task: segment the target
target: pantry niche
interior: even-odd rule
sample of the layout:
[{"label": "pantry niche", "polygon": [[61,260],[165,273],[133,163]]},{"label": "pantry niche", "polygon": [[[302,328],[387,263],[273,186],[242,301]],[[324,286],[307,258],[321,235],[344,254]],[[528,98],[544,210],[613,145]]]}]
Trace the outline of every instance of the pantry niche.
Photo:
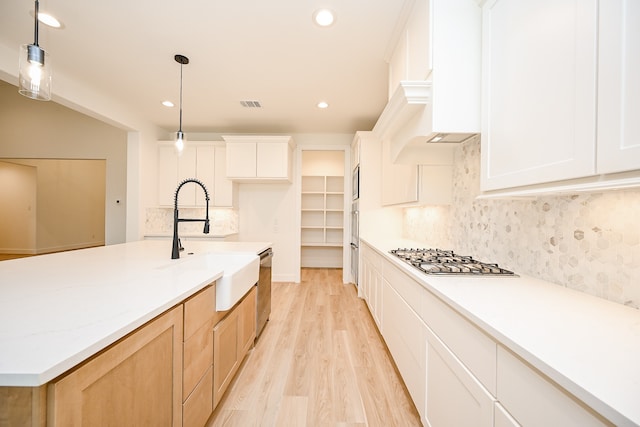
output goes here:
[{"label": "pantry niche", "polygon": [[301,176],[301,267],[320,268],[343,268],[345,209],[345,152],[334,150],[302,150]]}]

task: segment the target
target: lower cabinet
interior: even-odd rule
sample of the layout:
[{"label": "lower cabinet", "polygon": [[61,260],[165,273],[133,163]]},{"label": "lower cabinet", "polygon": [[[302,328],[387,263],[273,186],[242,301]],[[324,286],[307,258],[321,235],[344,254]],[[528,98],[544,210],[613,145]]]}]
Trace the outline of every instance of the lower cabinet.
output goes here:
[{"label": "lower cabinet", "polygon": [[[370,246],[362,244],[362,287],[360,296],[366,299],[373,316],[377,319],[376,310],[381,309],[379,329],[425,427],[455,427],[576,426],[609,426],[613,425],[570,393],[549,379],[434,294],[396,264]],[[377,281],[381,282],[381,292],[375,291]]]},{"label": "lower cabinet", "polygon": [[48,426],[143,426],[182,426],[182,351],[183,329],[183,306],[179,305],[142,327],[68,374],[48,385]]},{"label": "lower cabinet", "polygon": [[213,328],[213,407],[217,406],[236,373],[244,357],[253,344],[256,334],[256,288],[255,285],[239,304],[221,321]]},{"label": "lower cabinet", "polygon": [[497,373],[498,398],[503,406],[520,425],[527,426],[549,426],[554,425],[566,427],[613,426],[613,424],[604,419],[572,396],[504,347],[498,346]]},{"label": "lower cabinet", "polygon": [[382,286],[383,312],[384,323],[381,331],[388,348],[422,419],[425,420],[425,392],[426,368],[425,364],[426,358],[426,326],[419,317],[385,279]]},{"label": "lower cabinet", "polygon": [[451,426],[464,427],[490,427],[494,425],[494,407],[495,399],[451,351],[431,330],[427,328],[426,406],[426,417],[431,427],[447,427]]},{"label": "lower cabinet", "polygon": [[365,300],[377,326],[380,330],[382,326],[382,257],[374,252],[372,249],[365,244],[361,244],[360,250],[361,252],[361,270],[360,277],[361,297]]},{"label": "lower cabinet", "polygon": [[184,331],[183,354],[183,427],[200,427],[204,425],[213,410],[212,366],[213,362],[213,338],[211,332],[214,320],[216,290],[215,286],[209,286],[184,302]]},{"label": "lower cabinet", "polygon": [[498,401],[495,405],[494,416],[494,427],[519,427],[520,425],[506,410]]},{"label": "lower cabinet", "polygon": [[256,289],[255,285],[230,311],[215,312],[215,286],[212,284],[136,330],[101,352],[48,384],[38,387],[0,387],[0,425],[21,426],[149,426],[200,427],[204,426],[232,380],[248,351],[252,348],[256,335]]}]

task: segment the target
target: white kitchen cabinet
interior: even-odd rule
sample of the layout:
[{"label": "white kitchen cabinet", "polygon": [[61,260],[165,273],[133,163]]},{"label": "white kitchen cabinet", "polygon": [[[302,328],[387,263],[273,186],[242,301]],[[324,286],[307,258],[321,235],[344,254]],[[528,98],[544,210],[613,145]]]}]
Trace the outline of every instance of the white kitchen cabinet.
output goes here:
[{"label": "white kitchen cabinet", "polygon": [[359,137],[356,136],[352,142],[350,151],[351,167],[351,171],[353,171],[360,163],[360,146],[361,142]]},{"label": "white kitchen cabinet", "polygon": [[633,0],[608,0],[599,4],[599,41],[598,88],[597,167],[598,173],[610,173],[640,169],[640,78],[640,31],[638,25],[640,21],[640,2]]},{"label": "white kitchen cabinet", "polygon": [[[389,99],[373,130],[382,139],[389,139],[391,146],[391,162],[406,164],[452,164],[456,142],[461,142],[479,133],[481,129],[480,99],[481,95],[481,9],[476,1],[468,0],[416,0],[407,14],[407,20],[401,31],[389,62]],[[441,142],[425,143],[437,136],[445,138]]]},{"label": "white kitchen cabinet", "polygon": [[595,159],[597,43],[597,0],[545,0],[537,1],[493,0],[485,3],[483,10],[483,79],[484,93],[482,141],[482,190],[492,190],[586,176],[595,173]]},{"label": "white kitchen cabinet", "polygon": [[292,174],[293,139],[289,136],[223,136],[227,144],[227,151],[226,172],[229,179],[240,182],[291,182]]},{"label": "white kitchen cabinet", "polygon": [[398,283],[390,283],[386,276],[386,264],[383,271],[382,298],[383,303],[382,308],[383,323],[381,331],[383,337],[413,401],[422,419],[425,419],[426,364],[427,359],[426,352],[426,326],[405,300],[393,289]]},{"label": "white kitchen cabinet", "polygon": [[[190,142],[179,156],[172,142],[161,142],[158,146],[158,198],[160,206],[173,207],[174,203],[175,192],[179,183],[188,178],[196,178],[203,182],[209,193],[210,198],[209,207],[233,207],[235,186],[233,182],[227,179],[225,175],[225,148],[222,142]],[[179,199],[179,207],[206,207],[204,192],[197,185],[187,184],[181,189]]]},{"label": "white kitchen cabinet", "polygon": [[497,356],[497,371],[498,399],[503,407],[507,410],[518,423],[524,426],[550,426],[554,425],[566,427],[611,426],[613,425],[596,414],[589,408],[577,400],[568,393],[525,362],[503,347],[499,345]]},{"label": "white kitchen cabinet", "polygon": [[640,126],[640,84],[635,77],[640,71],[640,33],[634,24],[640,19],[640,6],[635,1],[617,0],[604,2],[569,0],[520,1],[510,0],[490,0],[483,6],[483,92],[482,159],[481,190],[490,195],[529,195],[640,186],[640,144],[637,137]]},{"label": "white kitchen cabinet", "polygon": [[506,410],[499,402],[495,402],[494,419],[494,427],[520,427],[520,425]]},{"label": "white kitchen cabinet", "polygon": [[428,346],[426,364],[426,414],[429,427],[447,427],[451,426],[464,427],[492,427],[494,423],[494,407],[495,399],[446,345],[430,329],[426,328]]},{"label": "white kitchen cabinet", "polygon": [[382,290],[383,283],[382,272],[383,258],[367,245],[361,242],[360,249],[360,283],[359,285],[360,295],[366,302],[374,320],[379,330],[382,330],[382,309],[383,305]]},{"label": "white kitchen cabinet", "polygon": [[[421,317],[429,327],[446,345],[467,368],[482,384],[491,394],[496,395],[496,359],[497,345],[494,340],[433,294],[423,289],[422,296]],[[411,299],[415,300],[419,297],[411,295]]]},{"label": "white kitchen cabinet", "polygon": [[381,174],[382,202],[383,206],[398,205],[434,205],[451,204],[453,184],[453,165],[417,165],[397,164],[391,163],[390,146],[390,140],[383,140],[382,147],[382,169]]}]

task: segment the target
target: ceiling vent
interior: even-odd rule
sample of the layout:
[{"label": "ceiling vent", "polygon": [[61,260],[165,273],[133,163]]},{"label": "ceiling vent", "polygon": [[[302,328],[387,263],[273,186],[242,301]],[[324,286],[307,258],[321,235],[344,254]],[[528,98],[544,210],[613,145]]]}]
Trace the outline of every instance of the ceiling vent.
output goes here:
[{"label": "ceiling vent", "polygon": [[260,101],[254,100],[243,100],[239,102],[241,103],[241,105],[246,108],[262,108]]}]

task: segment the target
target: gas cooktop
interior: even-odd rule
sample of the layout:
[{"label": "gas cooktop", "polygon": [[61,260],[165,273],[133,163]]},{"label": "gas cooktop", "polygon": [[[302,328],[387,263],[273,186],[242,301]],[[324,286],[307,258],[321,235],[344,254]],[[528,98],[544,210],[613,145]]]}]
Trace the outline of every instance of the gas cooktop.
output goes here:
[{"label": "gas cooktop", "polygon": [[400,248],[389,251],[390,253],[398,257],[419,270],[426,274],[437,275],[466,275],[489,276],[502,276],[517,277],[517,275],[511,271],[502,268],[495,264],[487,263],[478,261],[469,256],[465,256],[457,255],[452,251],[436,249],[414,249]]}]

